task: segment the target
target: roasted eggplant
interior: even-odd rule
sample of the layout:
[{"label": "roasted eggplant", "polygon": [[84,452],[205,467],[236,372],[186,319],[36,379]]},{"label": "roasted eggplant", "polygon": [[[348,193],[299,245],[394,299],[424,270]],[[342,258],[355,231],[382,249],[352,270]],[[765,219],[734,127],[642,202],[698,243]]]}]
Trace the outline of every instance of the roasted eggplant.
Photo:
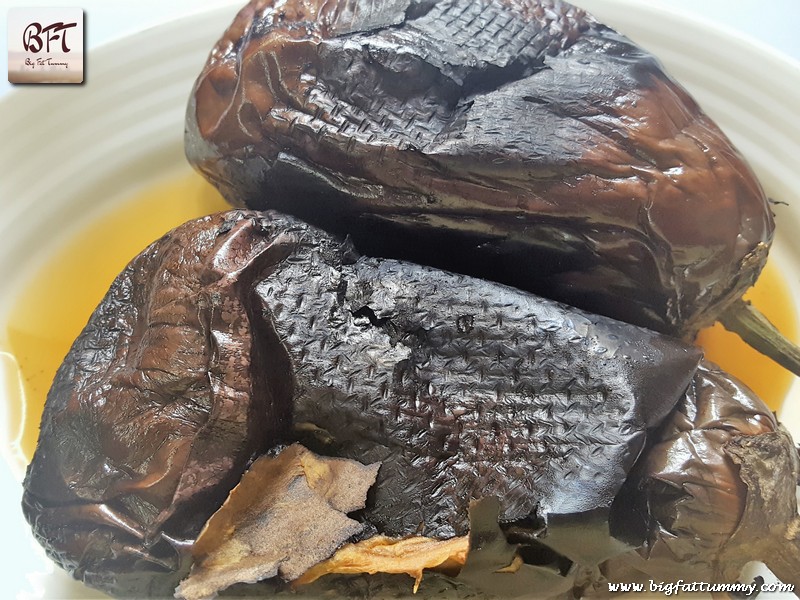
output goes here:
[{"label": "roasted eggplant", "polygon": [[686,338],[715,320],[754,283],[765,261],[773,234],[773,218],[764,192],[742,156],[681,86],[667,76],[652,55],[578,8],[558,0],[287,0],[253,0],[240,13],[213,50],[196,83],[187,112],[186,152],[190,162],[236,206],[279,209],[337,234],[351,236],[364,254],[405,259],[510,284],[598,313]]},{"label": "roasted eggplant", "polygon": [[281,355],[277,339],[246,300],[261,265],[277,263],[278,240],[263,247],[237,229],[221,236],[218,226],[203,226],[209,219],[151,245],[136,258],[115,281],[58,370],[46,402],[36,452],[26,474],[23,511],[54,560],[88,584],[118,594],[151,595],[176,587],[184,540],[193,538],[235,485],[251,456],[269,450],[291,424],[291,406],[285,402],[285,378],[268,379],[263,363]]},{"label": "roasted eggplant", "polygon": [[[524,563],[557,563],[556,572],[523,571],[512,575],[523,591],[535,580],[547,596],[587,586],[602,566],[651,546],[670,525],[661,514],[672,510],[675,494],[659,494],[653,480],[681,486],[681,478],[663,466],[684,456],[672,441],[686,414],[709,413],[699,400],[710,395],[746,414],[750,427],[741,426],[730,411],[717,411],[716,427],[731,431],[729,439],[775,434],[778,426],[767,409],[723,374],[709,372],[696,348],[650,331],[571,308],[509,287],[406,262],[360,257],[351,244],[280,213],[234,211],[186,223],[149,247],[117,278],[61,366],[47,400],[38,446],[25,481],[23,511],[49,555],[78,579],[118,596],[170,595],[190,566],[193,542],[253,460],[297,442],[322,455],[380,466],[363,508],[349,516],[359,521],[353,541],[379,535],[443,539],[470,534],[470,554],[479,565],[491,564],[490,538]],[[733,486],[723,521],[736,528],[763,492],[745,482]],[[790,439],[775,440],[781,458],[772,460],[780,490],[794,492],[798,465]],[[711,476],[738,481],[729,456],[716,448],[697,458]],[[431,589],[462,590],[480,579],[468,559],[460,580],[438,575]],[[786,534],[797,509],[785,492],[781,498],[783,524],[768,535],[793,548]],[[706,543],[700,528],[697,557],[711,561],[717,538]],[[470,503],[494,498],[496,512],[476,517]],[[321,578],[309,590],[346,588],[349,580]],[[277,577],[264,584],[277,593],[290,584]],[[375,589],[398,586],[397,579],[375,579]],[[714,577],[730,577],[729,569],[713,572]],[[694,474],[684,475],[691,495]]]},{"label": "roasted eggplant", "polygon": [[641,503],[637,510],[648,516],[647,541],[634,551],[613,558],[603,565],[603,572],[610,580],[628,582],[656,580],[662,582],[693,581],[704,582],[735,581],[745,564],[753,560],[763,561],[786,583],[800,591],[800,534],[795,484],[798,473],[798,455],[790,436],[777,423],[774,416],[750,390],[717,368],[703,363],[699,368],[685,396],[661,427],[657,439],[626,484],[632,488],[621,493],[621,497]]}]

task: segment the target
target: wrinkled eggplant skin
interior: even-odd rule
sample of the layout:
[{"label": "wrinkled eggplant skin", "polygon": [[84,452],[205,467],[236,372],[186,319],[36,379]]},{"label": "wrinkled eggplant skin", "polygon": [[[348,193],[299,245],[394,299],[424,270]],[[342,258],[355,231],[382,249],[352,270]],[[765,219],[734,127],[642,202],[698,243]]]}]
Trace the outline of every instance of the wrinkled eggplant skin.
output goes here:
[{"label": "wrinkled eggplant skin", "polygon": [[714,559],[739,526],[744,507],[746,489],[738,474],[738,468],[723,450],[732,439],[741,436],[752,436],[778,431],[778,425],[774,415],[750,390],[724,372],[704,364],[698,371],[683,401],[663,426],[658,442],[649,453],[642,466],[644,473],[638,477],[640,486],[647,490],[654,522],[647,551],[652,572],[662,560],[668,563],[678,557],[689,564],[699,577],[719,577],[721,569]]},{"label": "wrinkled eggplant skin", "polygon": [[686,338],[711,321],[754,282],[766,259],[774,225],[766,197],[748,165],[714,123],[646,51],[577,8],[557,0],[347,1],[255,0],[245,7],[213,50],[196,83],[186,114],[186,151],[189,161],[235,205],[282,210],[339,235],[350,235],[363,254],[399,258],[503,282],[595,312]]},{"label": "wrinkled eggplant skin", "polygon": [[214,216],[194,222],[165,236],[145,250],[118,276],[67,355],[56,376],[45,405],[38,444],[24,483],[23,512],[52,558],[79,579],[118,596],[171,595],[186,564],[185,541],[191,541],[240,478],[250,457],[269,448],[290,428],[291,408],[274,403],[275,395],[286,393],[252,369],[267,351],[281,355],[264,324],[248,311],[254,280],[282,257],[279,236],[264,237],[249,221]]},{"label": "wrinkled eggplant skin", "polygon": [[[655,442],[635,469],[623,494],[638,500],[648,520],[648,538],[641,548],[608,561],[603,569],[608,576],[621,581],[646,580],[653,577],[661,581],[688,580],[714,582],[725,582],[737,577],[741,568],[751,560],[765,560],[758,549],[749,554],[747,548],[732,547],[731,538],[738,533],[753,548],[752,540],[768,535],[743,519],[748,490],[741,478],[739,468],[725,448],[738,439],[776,434],[780,426],[771,410],[743,384],[714,365],[703,361],[684,397],[652,438]],[[792,482],[797,476],[797,467],[789,461],[776,466],[773,477]],[[790,439],[786,436],[783,441],[790,455],[795,452]]]},{"label": "wrinkled eggplant skin", "polygon": [[468,499],[497,494],[504,521],[592,515],[603,518],[646,443],[648,434],[678,403],[700,360],[698,351],[669,337],[575,310],[502,285],[396,261],[359,258],[352,246],[289,216],[236,211],[189,222],[147,248],[117,279],[64,360],[47,400],[39,443],[25,481],[23,509],[36,535],[52,557],[75,576],[116,596],[168,595],[187,568],[186,548],[241,475],[251,457],[316,431],[328,452],[365,462],[383,461],[375,491],[361,516],[373,529],[393,534],[421,533],[445,537],[466,532]]}]

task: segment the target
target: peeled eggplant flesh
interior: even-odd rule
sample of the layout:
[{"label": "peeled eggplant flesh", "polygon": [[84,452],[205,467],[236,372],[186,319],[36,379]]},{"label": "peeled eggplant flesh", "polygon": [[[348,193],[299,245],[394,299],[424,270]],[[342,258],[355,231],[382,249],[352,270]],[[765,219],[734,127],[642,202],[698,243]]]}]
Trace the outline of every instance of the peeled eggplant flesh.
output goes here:
[{"label": "peeled eggplant flesh", "polygon": [[767,199],[750,168],[722,132],[649,53],[573,5],[555,0],[354,0],[251,1],[241,12],[214,48],[195,85],[187,112],[186,152],[190,162],[236,206],[279,209],[339,235],[350,235],[364,254],[404,259],[503,282],[595,312],[686,338],[713,321],[755,281],[765,261],[774,226]]},{"label": "peeled eggplant flesh", "polygon": [[[577,310],[498,284],[407,263],[358,256],[351,245],[283,214],[233,211],[190,222],[151,245],[117,278],[64,361],[48,397],[39,442],[25,481],[23,508],[36,536],[54,560],[80,580],[118,596],[170,595],[189,567],[189,546],[255,457],[297,441],[319,453],[381,465],[365,509],[358,513],[365,533],[446,538],[469,533],[469,500],[497,498],[499,523],[524,546],[546,548],[570,564],[592,567],[647,542],[647,514],[636,508],[647,487],[625,482],[674,449],[658,450],[680,404],[691,411],[702,371],[699,351],[672,338]],[[765,407],[757,428],[742,433],[754,437],[777,426]],[[796,464],[778,460],[784,486],[794,487]],[[718,426],[732,427],[723,413]]]}]

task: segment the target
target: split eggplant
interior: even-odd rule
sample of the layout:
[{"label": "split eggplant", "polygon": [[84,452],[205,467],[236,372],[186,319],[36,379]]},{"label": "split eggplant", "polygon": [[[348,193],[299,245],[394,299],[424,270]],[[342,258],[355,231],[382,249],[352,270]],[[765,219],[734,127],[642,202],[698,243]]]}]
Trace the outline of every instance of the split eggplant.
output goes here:
[{"label": "split eggplant", "polygon": [[287,1],[252,0],[215,46],[195,85],[187,114],[186,152],[190,162],[236,206],[274,208],[297,216],[332,233],[351,236],[364,254],[401,258],[503,282],[595,312],[679,336],[689,336],[714,321],[755,282],[767,256],[775,225],[766,198],[750,168],[722,132],[649,53],[578,8],[558,0],[389,0]]},{"label": "split eggplant", "polygon": [[[190,567],[192,543],[253,460],[297,441],[319,454],[381,466],[363,509],[349,516],[360,521],[355,541],[381,535],[444,539],[471,534],[471,552],[459,580],[437,575],[429,591],[448,589],[454,594],[482,578],[491,558],[507,551],[539,569],[555,561],[556,571],[516,569],[509,593],[528,590],[532,580],[551,596],[596,580],[600,566],[649,547],[667,524],[658,510],[669,511],[676,494],[657,494],[650,482],[667,478],[661,461],[683,456],[670,437],[684,413],[696,411],[709,393],[746,413],[749,429],[723,410],[716,425],[736,437],[759,439],[778,430],[770,411],[722,373],[710,378],[697,350],[672,338],[558,304],[506,286],[409,263],[359,256],[350,244],[282,214],[234,211],[190,222],[148,247],[117,279],[66,357],[47,399],[39,442],[25,481],[23,509],[37,537],[54,560],[82,581],[118,596],[170,595]],[[791,441],[785,436],[774,443],[784,453],[770,463],[780,490],[793,492],[798,470]],[[734,485],[724,518],[735,525],[760,513],[744,509],[764,496],[761,488]],[[738,480],[725,446],[696,456],[714,481]],[[797,510],[785,492],[780,500],[785,523],[770,533],[776,545],[796,548],[785,534]],[[312,584],[309,590],[345,589],[362,581],[327,576]],[[470,513],[470,502],[491,498],[498,504],[489,518]],[[708,560],[713,548],[700,527],[697,559]],[[762,545],[737,552],[735,558],[770,558]],[[396,588],[398,580],[378,578],[367,586]],[[290,584],[277,577],[265,584],[276,593]],[[745,450],[741,464],[761,459]],[[726,565],[735,559],[717,552]],[[728,578],[730,569],[713,574]]]}]

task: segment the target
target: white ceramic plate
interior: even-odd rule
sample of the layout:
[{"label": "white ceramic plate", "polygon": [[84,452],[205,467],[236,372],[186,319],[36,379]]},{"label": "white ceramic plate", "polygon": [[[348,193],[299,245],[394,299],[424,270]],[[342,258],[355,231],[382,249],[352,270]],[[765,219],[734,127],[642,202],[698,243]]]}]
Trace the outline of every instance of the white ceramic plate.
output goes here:
[{"label": "white ceramic plate", "polygon": [[[19,375],[12,359],[2,353],[9,307],[25,279],[79,229],[121,201],[154,182],[187,170],[182,149],[183,120],[186,101],[192,84],[214,42],[230,22],[239,5],[233,5],[160,26],[103,47],[87,56],[87,86],[68,86],[42,93],[37,89],[17,89],[1,101],[0,160],[0,282],[0,394],[7,405],[19,396]],[[727,33],[634,0],[583,0],[580,4],[657,55],[671,74],[688,88],[749,159],[771,197],[791,204],[775,206],[779,232],[772,255],[788,278],[796,303],[800,307],[800,236],[800,208],[792,203],[800,187],[800,67],[786,58]],[[19,509],[24,462],[16,446],[12,422],[0,426],[0,449],[5,457],[0,467],[0,506],[6,522],[6,544],[15,539],[13,550],[0,560],[4,589],[19,598],[99,598],[104,597],[73,582],[51,564],[33,539]],[[796,382],[782,417],[800,440],[800,386]]]}]

